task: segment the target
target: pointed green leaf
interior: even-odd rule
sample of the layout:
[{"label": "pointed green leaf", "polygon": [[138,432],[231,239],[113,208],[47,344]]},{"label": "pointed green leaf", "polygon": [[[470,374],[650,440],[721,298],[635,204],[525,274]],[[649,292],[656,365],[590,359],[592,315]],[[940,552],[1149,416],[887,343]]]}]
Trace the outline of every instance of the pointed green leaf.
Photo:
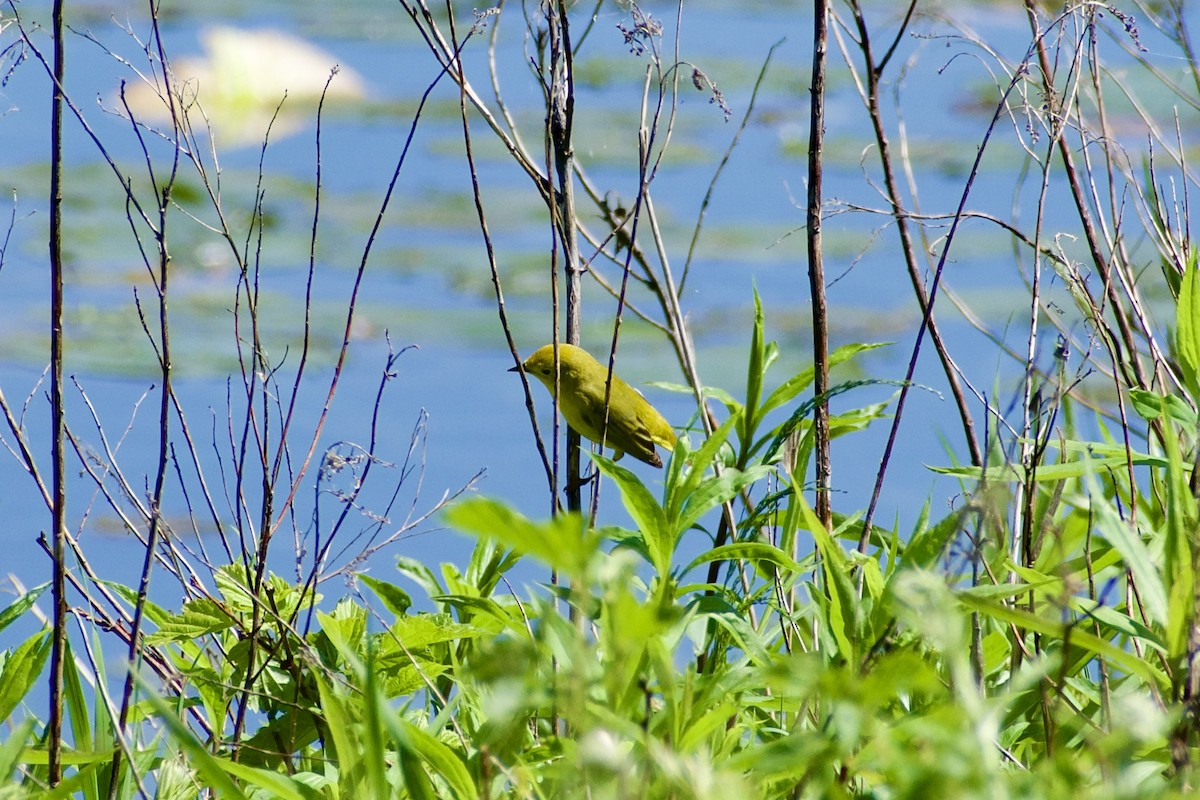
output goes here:
[{"label": "pointed green leaf", "polygon": [[146,701],[169,730],[174,743],[187,753],[193,767],[197,770],[203,781],[204,785],[214,791],[216,796],[223,798],[249,798],[230,777],[225,767],[229,762],[219,759],[210,753],[204,745],[197,740],[193,732],[177,715],[175,711],[165,700],[158,696],[154,687],[147,686],[139,677],[139,683],[143,684]]},{"label": "pointed green leaf", "polygon": [[402,589],[390,583],[362,574],[357,577],[370,588],[380,599],[388,610],[398,617],[405,616],[412,604],[410,596]]},{"label": "pointed green leaf", "polygon": [[948,544],[956,535],[964,522],[959,512],[948,515],[931,527],[921,527],[911,536],[907,545],[903,547],[902,564],[904,568],[914,567],[928,569],[932,567],[945,551]]},{"label": "pointed green leaf", "polygon": [[5,736],[0,738],[0,776],[13,776],[23,761],[22,754],[26,746],[33,743],[32,734],[35,720],[26,716],[13,726],[5,731]]},{"label": "pointed green leaf", "polygon": [[0,613],[0,631],[24,615],[33,605],[43,592],[48,588],[49,584],[45,583],[30,590],[18,598]]},{"label": "pointed green leaf", "polygon": [[[1174,431],[1168,430],[1164,443],[1169,465],[1166,472],[1166,509],[1164,553],[1166,583],[1169,588],[1166,613],[1168,654],[1172,660],[1183,657],[1187,652],[1196,615],[1195,600],[1195,561],[1193,545],[1197,527],[1196,501],[1189,486],[1188,476]],[[1161,399],[1162,409],[1166,410],[1167,402],[1165,398]]]},{"label": "pointed green leaf", "polygon": [[1184,370],[1190,386],[1195,386],[1197,377],[1200,372],[1200,270],[1190,266],[1185,271],[1181,282],[1177,306],[1176,327],[1176,350],[1179,361]]},{"label": "pointed green leaf", "polygon": [[680,532],[687,531],[707,512],[736,496],[744,488],[751,485],[772,471],[771,468],[759,465],[744,471],[733,469],[725,469],[719,478],[713,477],[703,482],[685,502],[679,518],[673,525],[674,529]]},{"label": "pointed green leaf", "polygon": [[644,540],[652,562],[661,577],[669,573],[675,542],[674,532],[668,526],[667,519],[663,509],[636,475],[613,461],[597,454],[592,454],[592,458],[599,470],[616,484],[623,503]]},{"label": "pointed green leaf", "polygon": [[38,679],[50,653],[52,639],[48,629],[43,629],[27,639],[9,652],[0,671],[0,723],[6,721]]},{"label": "pointed green leaf", "polygon": [[1159,418],[1165,410],[1169,417],[1190,430],[1197,425],[1197,412],[1189,406],[1184,399],[1176,395],[1163,396],[1151,391],[1134,389],[1129,392],[1132,405],[1139,416],[1148,421],[1152,421]]},{"label": "pointed green leaf", "polygon": [[698,566],[715,561],[742,561],[771,563],[788,573],[796,574],[803,571],[803,567],[780,549],[772,545],[761,542],[739,542],[710,549],[693,560],[684,570],[685,574]]},{"label": "pointed green leaf", "polygon": [[520,553],[531,556],[568,575],[580,575],[600,544],[599,536],[586,531],[581,517],[577,514],[561,514],[544,523],[535,523],[502,503],[484,498],[471,498],[452,505],[445,513],[448,522],[460,530],[479,536],[489,537],[510,547]]},{"label": "pointed green leaf", "polygon": [[741,414],[732,414],[729,418],[705,440],[701,446],[689,460],[691,465],[685,473],[683,480],[674,479],[675,462],[672,463],[673,480],[667,481],[665,507],[668,518],[677,518],[680,514],[680,510],[695,490],[705,479],[709,465],[713,463],[719,451],[737,425]]},{"label": "pointed green leaf", "polygon": [[[1139,597],[1150,621],[1160,624],[1166,623],[1168,618],[1166,590],[1161,573],[1139,531],[1133,530],[1130,521],[1122,518],[1110,502],[1102,499],[1090,504],[1097,522],[1097,530],[1120,554],[1123,562],[1132,573],[1137,584]],[[1094,497],[1103,498],[1104,494],[1098,480],[1091,476],[1089,480],[1089,492]]]},{"label": "pointed green leaf", "polygon": [[763,311],[760,297],[755,287],[754,294],[754,316],[749,357],[747,366],[746,413],[742,414],[739,426],[739,437],[742,443],[743,450],[748,447],[753,437],[753,433],[766,409],[760,412],[759,405],[762,394],[765,360],[763,337]]},{"label": "pointed green leaf", "polygon": [[857,594],[849,578],[849,561],[845,553],[822,524],[794,483],[793,502],[799,504],[804,524],[813,536],[821,559],[822,574],[824,578],[823,589],[828,601],[828,612],[824,622],[838,645],[839,654],[849,663],[857,663],[857,649],[854,645],[856,625]]},{"label": "pointed green leaf", "polygon": [[450,792],[450,797],[460,800],[472,800],[480,795],[462,758],[446,744],[408,721],[394,714],[385,714],[384,718],[394,738],[400,746],[402,753],[410,754],[443,779]]},{"label": "pointed green leaf", "polygon": [[[785,382],[770,394],[762,406],[762,415],[789,402],[811,385],[814,379],[815,373],[813,368],[808,368],[798,373]],[[852,343],[838,348],[829,355],[829,364],[831,368],[849,360],[860,353],[887,346],[889,343],[866,344],[862,343]]]}]

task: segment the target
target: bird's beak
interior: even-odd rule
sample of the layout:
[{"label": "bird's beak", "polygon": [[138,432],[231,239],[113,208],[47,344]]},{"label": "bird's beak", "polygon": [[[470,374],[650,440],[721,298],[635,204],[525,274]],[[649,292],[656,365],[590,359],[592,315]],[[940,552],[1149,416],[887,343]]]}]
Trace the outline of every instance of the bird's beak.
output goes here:
[{"label": "bird's beak", "polygon": [[520,366],[514,366],[514,367],[507,370],[509,372],[520,372]]}]

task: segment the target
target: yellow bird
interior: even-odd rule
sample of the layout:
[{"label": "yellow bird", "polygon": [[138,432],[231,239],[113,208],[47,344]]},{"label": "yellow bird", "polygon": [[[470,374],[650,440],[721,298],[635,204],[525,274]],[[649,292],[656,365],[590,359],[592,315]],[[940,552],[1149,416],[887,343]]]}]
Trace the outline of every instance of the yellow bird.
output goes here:
[{"label": "yellow bird", "polygon": [[[671,450],[677,441],[673,429],[655,408],[638,392],[614,374],[611,381],[607,427],[602,438],[605,417],[604,402],[608,369],[583,349],[569,344],[560,344],[558,348],[560,364],[559,384],[561,388],[559,409],[570,427],[587,439],[614,448],[614,461],[627,452],[639,460],[659,469],[663,462],[655,450],[656,444]],[[523,364],[524,371],[536,377],[554,394],[555,386],[554,347],[548,344],[535,351]],[[510,372],[519,371],[515,366]]]}]

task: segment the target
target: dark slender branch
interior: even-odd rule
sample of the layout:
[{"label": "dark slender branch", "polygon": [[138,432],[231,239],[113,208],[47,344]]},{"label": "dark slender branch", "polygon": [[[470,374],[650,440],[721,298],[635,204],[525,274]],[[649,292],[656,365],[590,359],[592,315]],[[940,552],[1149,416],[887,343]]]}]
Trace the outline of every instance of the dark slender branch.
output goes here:
[{"label": "dark slender branch", "polygon": [[[806,226],[807,254],[812,313],[814,376],[813,392],[816,397],[826,396],[829,387],[828,338],[828,321],[822,248],[822,167],[824,135],[824,115],[829,13],[827,0],[814,0],[813,56],[810,91],[810,135],[808,151],[808,184]],[[826,400],[817,404],[814,411],[815,457],[815,507],[818,517],[826,528],[832,529],[832,513],[830,501],[831,473],[829,406]]]},{"label": "dark slender branch", "polygon": [[48,740],[48,783],[55,787],[62,779],[61,751],[64,703],[63,692],[63,671],[66,654],[66,617],[65,512],[66,498],[65,475],[65,410],[63,406],[63,309],[62,216],[62,114],[64,95],[65,56],[63,38],[63,0],[55,0],[52,13],[54,81],[51,112],[51,157],[49,251],[51,279],[51,376],[50,385],[52,425],[52,571],[53,635],[50,671],[50,705]]},{"label": "dark slender branch", "polygon": [[[547,5],[551,62],[548,119],[557,185],[554,189],[554,204],[555,224],[561,244],[565,285],[566,318],[564,336],[567,343],[579,346],[581,323],[581,274],[574,200],[574,159],[573,143],[574,93],[573,54],[566,0],[555,0]],[[578,433],[568,428],[566,493],[568,510],[581,511],[580,452],[581,441]]]},{"label": "dark slender branch", "polygon": [[[294,415],[310,350],[312,333],[311,318],[314,280],[316,265],[315,254],[320,216],[322,192],[322,129],[324,107],[330,85],[337,72],[336,66],[328,76],[321,93],[316,113],[315,146],[315,179],[313,209],[309,246],[308,270],[305,289],[303,336],[298,365],[294,375],[289,402],[281,424],[280,441],[286,442]],[[277,481],[288,448],[280,447],[277,453],[272,470],[272,482]]]},{"label": "dark slender branch", "polygon": [[[874,68],[876,76],[881,75],[890,60],[908,28],[917,4],[917,0],[910,0],[910,4],[891,44],[886,52]],[[867,41],[864,37],[861,44],[866,45]]]}]

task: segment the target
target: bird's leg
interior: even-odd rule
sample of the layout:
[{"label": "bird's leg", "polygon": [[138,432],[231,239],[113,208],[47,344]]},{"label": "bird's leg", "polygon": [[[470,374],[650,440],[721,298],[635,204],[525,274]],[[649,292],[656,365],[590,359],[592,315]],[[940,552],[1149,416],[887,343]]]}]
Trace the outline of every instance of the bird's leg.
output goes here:
[{"label": "bird's leg", "polygon": [[580,490],[598,478],[598,472],[594,465],[586,476],[580,477],[578,481],[574,483],[568,482],[564,489],[564,493],[568,494],[573,490]]}]

